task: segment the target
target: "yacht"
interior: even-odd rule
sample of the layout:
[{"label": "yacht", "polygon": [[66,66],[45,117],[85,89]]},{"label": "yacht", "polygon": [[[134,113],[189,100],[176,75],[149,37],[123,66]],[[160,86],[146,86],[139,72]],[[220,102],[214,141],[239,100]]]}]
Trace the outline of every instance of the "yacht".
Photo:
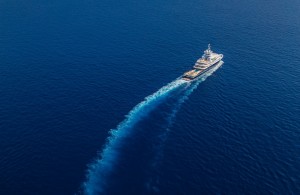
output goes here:
[{"label": "yacht", "polygon": [[214,53],[211,49],[210,43],[207,48],[204,52],[203,56],[197,60],[192,70],[190,70],[184,73],[181,78],[182,79],[186,81],[192,81],[196,79],[205,73],[209,70],[218,65],[223,64],[223,61],[221,61],[223,57],[223,54],[220,54]]}]

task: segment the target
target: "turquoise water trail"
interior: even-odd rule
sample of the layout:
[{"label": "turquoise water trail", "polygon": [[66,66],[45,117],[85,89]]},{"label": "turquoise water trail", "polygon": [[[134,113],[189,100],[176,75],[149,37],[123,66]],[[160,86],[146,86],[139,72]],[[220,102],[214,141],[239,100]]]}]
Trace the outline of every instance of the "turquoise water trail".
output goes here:
[{"label": "turquoise water trail", "polygon": [[118,128],[110,130],[110,135],[107,140],[107,144],[105,146],[98,159],[93,163],[89,167],[87,175],[87,179],[84,183],[84,190],[86,194],[95,194],[103,192],[104,188],[106,184],[106,177],[110,174],[118,160],[119,148],[122,147],[122,142],[130,135],[135,124],[148,114],[151,111],[160,103],[167,98],[170,93],[181,86],[187,84],[187,82],[180,80],[176,80],[163,87],[153,94],[145,98],[145,100],[140,103],[133,108],[128,114],[124,120],[116,127]]},{"label": "turquoise water trail", "polygon": [[112,129],[110,132],[110,136],[108,137],[107,142],[97,160],[91,164],[89,166],[87,173],[87,178],[83,185],[83,189],[85,194],[97,194],[105,192],[105,188],[108,184],[107,178],[111,173],[118,162],[118,157],[120,154],[120,149],[128,136],[129,136],[133,133],[134,127],[137,123],[145,117],[154,109],[160,104],[165,101],[170,94],[174,91],[180,89],[180,87],[184,87],[184,93],[178,97],[178,101],[174,106],[168,117],[168,129],[171,125],[174,118],[180,106],[197,87],[203,81],[222,65],[222,62],[220,64],[201,77],[195,82],[191,84],[185,81],[178,79],[168,84],[160,89],[156,92],[149,96],[143,101],[137,105],[131,110],[123,121],[118,125],[116,129]]}]

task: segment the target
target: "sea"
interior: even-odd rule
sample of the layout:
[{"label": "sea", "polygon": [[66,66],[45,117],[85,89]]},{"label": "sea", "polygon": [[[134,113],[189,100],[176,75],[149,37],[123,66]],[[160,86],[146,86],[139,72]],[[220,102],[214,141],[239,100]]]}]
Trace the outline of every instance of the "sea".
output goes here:
[{"label": "sea", "polygon": [[[151,0],[50,0],[1,0],[0,8],[0,195],[105,194],[144,195],[151,194],[300,194],[300,0],[294,0]],[[187,83],[176,79],[192,67],[196,60],[200,58],[210,42],[213,52],[224,54],[223,65],[210,71],[193,83]]]}]

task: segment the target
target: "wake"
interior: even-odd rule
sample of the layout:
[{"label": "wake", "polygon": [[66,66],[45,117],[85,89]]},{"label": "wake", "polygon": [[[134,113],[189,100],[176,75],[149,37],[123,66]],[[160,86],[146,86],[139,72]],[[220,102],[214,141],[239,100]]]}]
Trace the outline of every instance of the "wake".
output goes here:
[{"label": "wake", "polygon": [[[110,175],[118,162],[118,158],[121,153],[121,149],[126,140],[134,131],[134,126],[145,117],[160,104],[166,100],[171,94],[177,90],[184,88],[184,92],[179,96],[177,101],[167,119],[168,123],[166,129],[168,130],[172,124],[177,112],[181,105],[196,88],[202,82],[209,76],[217,69],[223,64],[221,64],[211,70],[201,77],[195,82],[191,84],[185,81],[178,79],[170,83],[158,90],[158,91],[147,97],[143,101],[138,104],[131,110],[123,121],[118,125],[116,129],[110,130],[110,135],[107,139],[107,142],[98,158],[91,164],[89,166],[87,171],[86,180],[83,184],[83,188],[84,194],[91,195],[104,193],[106,188],[108,185],[107,180]],[[149,185],[152,186],[154,185],[150,180]],[[163,145],[164,140],[163,138],[160,145]],[[163,137],[168,136],[165,132]],[[156,158],[155,161],[159,161],[159,158]]]},{"label": "wake", "polygon": [[181,86],[189,84],[185,81],[181,80],[176,80],[163,87],[153,94],[145,98],[145,100],[140,103],[133,108],[128,114],[124,120],[118,125],[116,129],[112,129],[108,138],[107,143],[104,148],[98,159],[94,163],[90,165],[87,174],[87,181],[83,185],[83,189],[85,194],[91,195],[103,193],[106,185],[106,177],[110,174],[114,167],[117,162],[117,159],[119,155],[119,149],[122,145],[122,141],[131,134],[133,129],[134,125],[138,122],[157,106],[162,101],[167,98],[170,93]]}]

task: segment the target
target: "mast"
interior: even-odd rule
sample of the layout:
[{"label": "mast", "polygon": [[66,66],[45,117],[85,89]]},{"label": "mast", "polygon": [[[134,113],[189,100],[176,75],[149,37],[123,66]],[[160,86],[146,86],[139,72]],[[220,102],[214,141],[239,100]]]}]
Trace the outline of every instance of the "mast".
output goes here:
[{"label": "mast", "polygon": [[206,60],[210,61],[211,54],[213,53],[211,49],[211,45],[209,43],[208,46],[207,50],[204,51],[203,59],[204,58]]}]

